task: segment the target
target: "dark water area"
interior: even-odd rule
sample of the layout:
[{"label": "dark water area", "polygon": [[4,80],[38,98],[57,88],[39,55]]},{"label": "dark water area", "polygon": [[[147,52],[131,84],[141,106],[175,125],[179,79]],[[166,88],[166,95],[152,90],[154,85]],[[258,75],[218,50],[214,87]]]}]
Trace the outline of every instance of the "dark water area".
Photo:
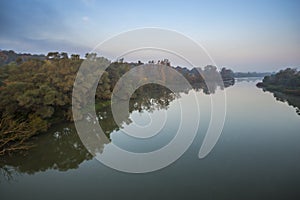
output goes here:
[{"label": "dark water area", "polygon": [[[1,158],[0,167],[0,199],[107,199],[276,199],[300,200],[300,117],[299,113],[300,101],[299,97],[290,96],[279,93],[265,92],[255,85],[261,78],[238,78],[233,86],[225,88],[227,99],[227,109],[226,118],[222,134],[217,143],[209,155],[203,159],[198,158],[199,149],[203,141],[210,119],[210,97],[202,89],[196,92],[199,103],[201,117],[199,129],[195,140],[182,157],[167,167],[150,173],[140,174],[131,174],[117,171],[102,164],[90,154],[82,143],[76,131],[74,124],[61,124],[54,127],[46,134],[32,140],[36,146],[25,155],[18,155],[8,158]],[[162,147],[174,137],[180,121],[178,100],[187,101],[192,97],[191,93],[183,93],[179,97],[169,93],[155,93],[130,103],[130,115],[125,117],[123,124],[116,124],[113,120],[111,111],[106,108],[98,109],[99,121],[105,132],[110,138],[109,142],[103,145],[103,150],[113,143],[127,150],[137,152],[148,152]],[[163,119],[166,114],[168,117],[161,132],[150,140],[136,141],[123,133],[132,128],[132,120],[141,125],[147,124],[153,119]],[[185,103],[186,107],[180,108],[189,110],[194,108]],[[216,90],[215,94],[217,98],[220,91]]]}]

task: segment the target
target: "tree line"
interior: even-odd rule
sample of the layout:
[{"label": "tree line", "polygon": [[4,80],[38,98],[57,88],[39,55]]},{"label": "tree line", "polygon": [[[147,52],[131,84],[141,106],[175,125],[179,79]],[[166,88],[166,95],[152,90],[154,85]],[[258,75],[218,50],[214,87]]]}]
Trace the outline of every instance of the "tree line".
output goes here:
[{"label": "tree line", "polygon": [[[28,142],[31,137],[46,131],[53,124],[63,121],[73,121],[72,108],[72,91],[75,78],[78,70],[84,60],[77,54],[73,54],[69,57],[67,53],[49,52],[45,58],[41,59],[37,58],[15,61],[0,67],[0,114],[1,118],[0,123],[0,154],[4,154],[20,150],[25,150],[31,147]],[[122,59],[110,64],[100,79],[96,92],[96,101],[103,102],[110,100],[113,89],[120,77],[131,69],[144,63],[141,62],[131,63],[124,62]],[[205,73],[209,74],[213,77],[218,72],[216,66],[207,66],[202,70],[201,68],[189,70],[183,67],[173,67],[179,72],[192,84],[200,84],[203,89],[205,88],[204,80],[198,71],[201,70]],[[233,80],[232,71],[224,68],[220,72],[225,81]],[[139,96],[146,90],[157,89],[157,87],[151,85],[146,87],[141,91],[131,97]],[[94,53],[86,54],[86,58],[97,60],[99,57]],[[169,60],[165,59],[158,63],[172,67]]]},{"label": "tree line", "polygon": [[288,69],[280,70],[278,73],[267,76],[264,77],[262,82],[260,82],[256,85],[270,91],[277,91],[289,94],[300,96],[300,73],[297,69],[287,68]]}]

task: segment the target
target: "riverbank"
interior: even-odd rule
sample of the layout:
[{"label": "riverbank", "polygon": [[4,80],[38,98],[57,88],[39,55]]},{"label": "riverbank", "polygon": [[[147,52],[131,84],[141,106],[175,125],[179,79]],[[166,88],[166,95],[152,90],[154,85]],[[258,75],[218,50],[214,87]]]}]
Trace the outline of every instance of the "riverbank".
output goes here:
[{"label": "riverbank", "polygon": [[300,72],[295,69],[288,68],[280,71],[277,73],[269,76],[265,76],[262,82],[257,83],[256,87],[262,88],[269,91],[274,92],[274,91],[283,93],[291,95],[300,96]]}]

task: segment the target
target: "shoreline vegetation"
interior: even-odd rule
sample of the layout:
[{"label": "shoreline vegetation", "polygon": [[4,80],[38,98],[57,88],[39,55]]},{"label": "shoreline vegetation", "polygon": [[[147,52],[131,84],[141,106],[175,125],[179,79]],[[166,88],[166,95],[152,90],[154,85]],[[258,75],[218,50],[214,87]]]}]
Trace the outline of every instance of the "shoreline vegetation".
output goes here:
[{"label": "shoreline vegetation", "polygon": [[251,77],[255,78],[260,77],[264,78],[262,77],[268,76],[273,74],[275,73],[265,72],[234,72],[234,78],[247,78]]},{"label": "shoreline vegetation", "polygon": [[300,96],[300,72],[296,69],[288,68],[284,70],[280,70],[278,73],[267,76],[265,76],[262,82],[257,83],[257,87],[262,88],[265,90],[273,92],[279,92],[290,95],[299,96]]},{"label": "shoreline vegetation", "polygon": [[[105,71],[98,82],[95,97],[95,110],[109,109],[112,92],[116,84],[123,75],[135,67],[144,64],[140,61],[134,62],[126,62],[122,59],[114,62],[111,62],[95,53],[87,53],[83,60],[77,53],[70,56],[64,52],[50,52],[46,55],[17,54],[13,51],[0,51],[0,155],[8,155],[18,152],[24,152],[34,146],[31,139],[35,136],[44,133],[56,124],[64,122],[73,122],[72,105],[72,97],[73,85],[79,68],[84,60],[89,60],[97,62],[106,61],[110,63],[109,67]],[[186,67],[173,67],[168,59],[164,59],[156,62],[152,60],[147,63],[163,65],[173,68],[183,76],[192,85],[193,89],[202,90],[206,94],[212,93],[218,88],[228,87],[236,83],[234,78],[249,77],[260,77],[266,75],[262,83],[258,83],[257,86],[269,90],[274,90],[288,94],[299,95],[299,71],[292,69],[283,70],[276,74],[249,72],[248,73],[238,72],[234,73],[232,70],[224,68],[218,71],[217,67],[210,65],[200,68],[187,69]],[[140,101],[147,94],[151,94],[159,105],[160,98],[172,92],[162,86],[154,84],[147,84],[136,90],[132,96],[130,96],[130,101]],[[220,85],[215,84],[207,86],[203,78],[199,72],[205,76],[205,80],[211,80],[212,83],[220,74],[224,84]],[[172,77],[172,75],[161,73],[162,80],[166,80],[165,76]],[[149,108],[154,105],[148,104]],[[80,115],[79,119],[85,117]]]},{"label": "shoreline vegetation", "polygon": [[[50,52],[46,55],[17,54],[12,51],[0,51],[0,91],[0,155],[9,154],[19,151],[27,150],[33,146],[29,143],[31,138],[47,131],[53,125],[65,121],[73,122],[72,107],[72,94],[73,86],[77,72],[82,63],[85,59],[96,61],[106,59],[102,57],[98,57],[96,53],[87,53],[84,60],[77,53],[70,56],[64,52]],[[144,63],[140,61],[136,62],[126,62],[122,59],[115,62],[111,62],[109,66],[102,75],[97,86],[95,97],[97,104],[94,106],[99,109],[104,106],[108,106],[111,96],[113,90],[120,77],[131,69]],[[189,83],[198,90],[202,89],[204,93],[209,94],[207,87],[199,71],[212,81],[219,73],[216,66],[209,65],[202,68],[187,69],[186,67],[173,67],[168,59],[164,59],[159,61],[149,61],[149,63],[163,65],[171,67],[184,76]],[[234,84],[233,70],[222,68],[220,73],[226,87]],[[129,99],[134,99],[142,94],[151,90],[157,90],[157,84],[150,84],[137,90]],[[211,87],[216,89],[218,85]],[[162,90],[161,86],[158,90]]]}]

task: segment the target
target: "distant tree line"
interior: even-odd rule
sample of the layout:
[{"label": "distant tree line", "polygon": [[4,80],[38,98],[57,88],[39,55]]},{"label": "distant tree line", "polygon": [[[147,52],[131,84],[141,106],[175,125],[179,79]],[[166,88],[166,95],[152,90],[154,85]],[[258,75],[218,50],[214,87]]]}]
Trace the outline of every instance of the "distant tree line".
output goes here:
[{"label": "distant tree line", "polygon": [[235,78],[239,78],[254,77],[263,77],[271,75],[273,73],[267,72],[235,72],[234,75]]},{"label": "distant tree line", "polygon": [[36,55],[37,54],[21,53],[17,53],[11,50],[0,50],[0,67],[10,63],[13,62],[19,63],[32,59],[46,60],[46,56],[42,54]]},{"label": "distant tree line", "polygon": [[288,68],[284,70],[281,70],[277,73],[269,76],[265,76],[262,82],[261,82],[256,85],[270,91],[277,91],[289,94],[297,95],[300,96],[300,72],[296,69]]}]

